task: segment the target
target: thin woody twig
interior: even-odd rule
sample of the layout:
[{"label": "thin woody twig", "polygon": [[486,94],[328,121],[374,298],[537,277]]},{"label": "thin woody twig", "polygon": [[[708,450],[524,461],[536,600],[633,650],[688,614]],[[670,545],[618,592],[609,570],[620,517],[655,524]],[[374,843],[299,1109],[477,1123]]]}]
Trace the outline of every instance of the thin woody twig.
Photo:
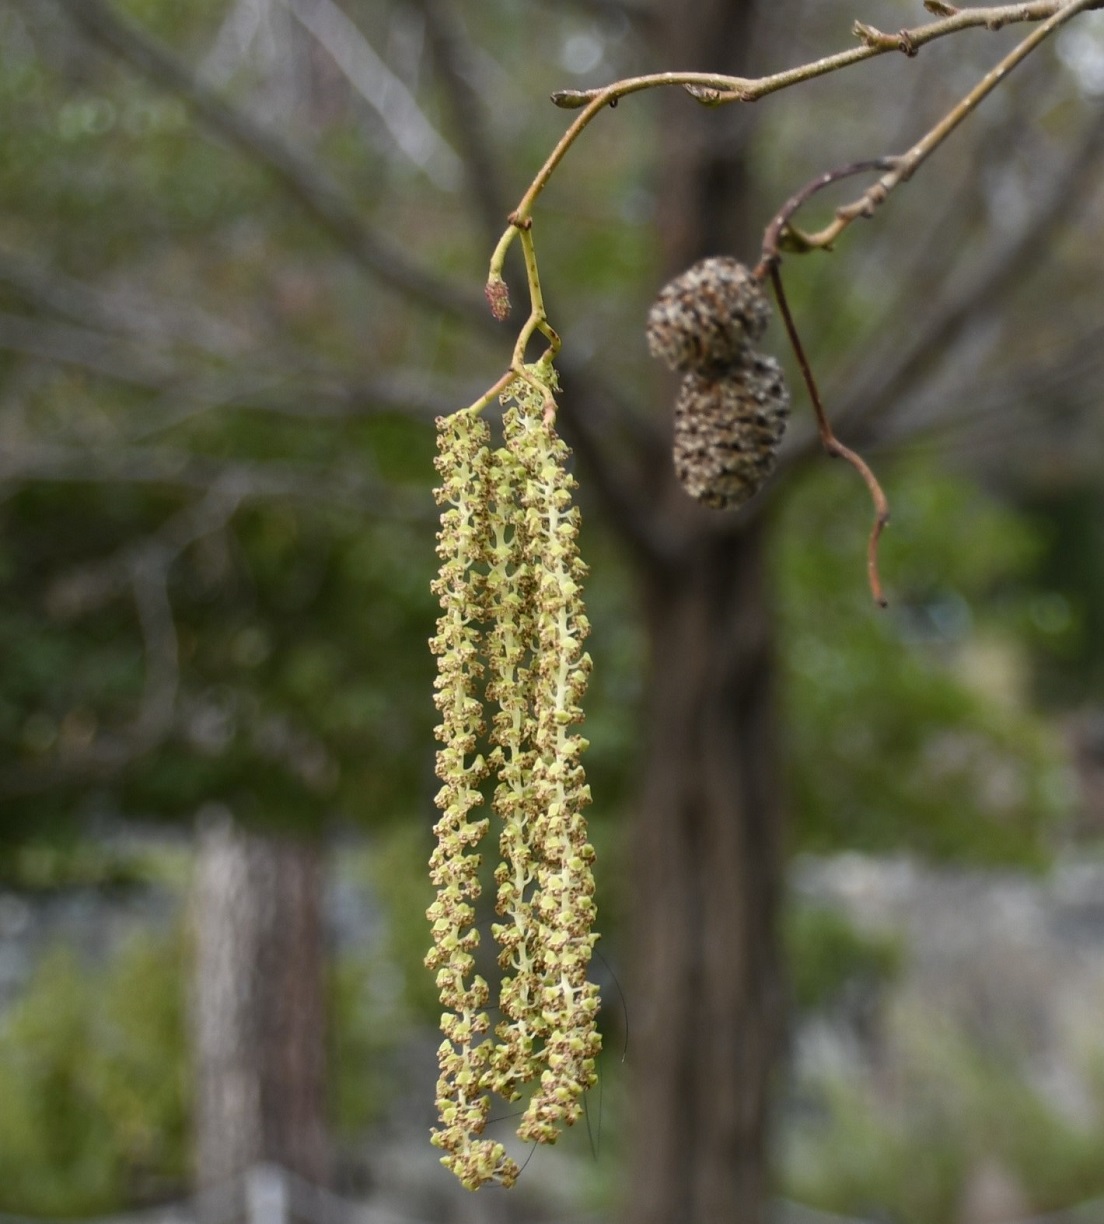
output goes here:
[{"label": "thin woody twig", "polygon": [[[816,193],[836,182],[855,175],[875,171],[892,169],[897,162],[897,158],[877,158],[853,163],[825,172],[806,184],[790,197],[767,226],[764,235],[762,247],[762,259],[754,274],[761,279],[765,277],[771,266],[780,259],[782,241],[792,216]],[[808,245],[808,239],[802,236],[795,240],[803,247]]]},{"label": "thin woody twig", "polygon": [[[1080,12],[1098,6],[1101,0],[1069,0],[1033,31],[977,83],[961,101],[904,154],[888,160],[892,163],[879,180],[854,201],[838,209],[834,221],[820,232],[804,237],[809,247],[828,247],[856,218],[869,218],[899,184],[911,178],[915,171],[1006,77],[1016,67],[1056,29]],[[953,21],[966,14],[960,13],[947,21]],[[1020,8],[1041,7],[1026,5]]]},{"label": "thin woody twig", "polygon": [[484,120],[484,101],[472,79],[470,69],[471,49],[455,8],[440,0],[414,0],[423,17],[430,49],[448,100],[453,121],[451,127],[463,165],[468,191],[481,227],[492,242],[497,238],[502,217],[509,207],[502,188],[501,169],[492,152],[492,144]]},{"label": "thin woody twig", "polygon": [[[552,101],[561,108],[585,110],[562,140],[535,179],[534,186],[549,175],[578,134],[600,110],[629,94],[665,85],[681,85],[703,104],[715,105],[754,100],[780,90],[819,77],[891,51],[903,51],[910,55],[936,39],[971,27],[998,30],[1009,24],[1047,20],[1069,7],[1069,0],[1037,0],[1033,2],[954,10],[940,20],[887,36],[859,22],[853,30],[862,45],[757,79],[696,72],[647,74],[589,90],[564,90],[553,93]],[[1083,8],[1104,8],[1104,0],[1090,0]],[[524,199],[518,211],[527,216]],[[938,6],[938,12],[946,12],[951,6]]]},{"label": "thin woody twig", "polygon": [[543,298],[530,225],[520,231],[531,302],[531,312],[528,320],[521,330],[513,353],[513,367],[519,371],[524,363],[525,349],[534,332],[539,331],[550,342],[546,358],[550,361],[555,357],[561,346],[560,338],[549,324]]},{"label": "thin woody twig", "polygon": [[1104,106],[1098,107],[1075,151],[1047,185],[1047,193],[1031,220],[999,244],[966,275],[959,278],[959,289],[918,321],[914,312],[891,333],[882,357],[867,363],[863,377],[853,383],[848,401],[837,406],[836,417],[859,429],[876,419],[883,421],[906,399],[906,389],[938,363],[971,326],[984,327],[993,303],[1001,300],[1014,285],[1024,282],[1033,267],[1050,251],[1049,236],[1085,206],[1096,185],[1104,153]]},{"label": "thin woody twig", "polygon": [[[759,78],[737,78],[704,73],[664,73],[628,78],[598,89],[582,91],[559,91],[551,96],[556,105],[570,109],[583,108],[532,181],[513,216],[520,221],[530,219],[535,202],[551,176],[581,132],[602,109],[635,92],[668,85],[681,85],[703,104],[712,105],[752,101],[773,92],[825,75],[889,51],[902,51],[911,56],[934,39],[968,28],[1000,29],[1010,24],[1037,21],[1043,23],[991,72],[949,114],[905,154],[894,160],[897,164],[855,204],[847,207],[850,216],[809,239],[813,245],[827,246],[856,216],[869,214],[899,182],[909,178],[918,166],[1008,73],[1056,28],[1079,12],[1104,7],[1104,0],[1036,0],[1036,2],[957,10],[937,21],[888,36],[858,21],[854,30],[863,45],[784,71]],[[516,232],[507,231],[502,240],[508,245]],[[936,12],[947,12],[950,6],[936,5]]]},{"label": "thin woody twig", "polygon": [[[852,30],[862,45],[787,70],[757,78],[745,78],[703,73],[664,73],[626,79],[611,85],[588,90],[563,90],[553,93],[552,102],[563,109],[579,109],[594,101],[605,105],[633,92],[661,85],[681,85],[704,105],[718,105],[739,101],[753,101],[763,96],[889,52],[901,52],[911,56],[927,43],[968,28],[983,28],[994,32],[1011,24],[1046,20],[1068,6],[1068,0],[1036,0],[1032,2],[961,9],[934,3],[925,4],[929,11],[942,15],[943,19],[926,25],[887,34],[861,22],[856,22]],[[1089,0],[1088,9],[1104,7],[1104,0]]]},{"label": "thin woody twig", "polygon": [[[513,213],[491,259],[489,285],[500,284],[506,252],[520,231],[530,223],[535,203],[567,152],[598,113],[634,93],[663,86],[682,86],[704,105],[716,106],[734,102],[747,102],[897,49],[913,56],[922,46],[938,38],[968,28],[1000,29],[1009,24],[1040,21],[1045,23],[1000,64],[946,118],[897,161],[904,164],[891,170],[852,207],[855,214],[810,238],[810,245],[827,246],[858,215],[868,215],[900,181],[908,178],[919,165],[1006,74],[1057,27],[1078,12],[1104,7],[1104,0],[1036,0],[1032,2],[961,10],[941,3],[929,4],[928,9],[944,15],[940,20],[889,36],[857,22],[855,31],[862,45],[788,70],[758,78],[746,78],[697,72],[667,72],[627,78],[593,90],[565,90],[554,93],[551,100],[561,108],[581,110],[535,175]],[[506,317],[496,308],[496,317]]]},{"label": "thin woody twig", "polygon": [[779,270],[776,261],[769,264],[769,272],[780,312],[812,402],[823,447],[830,455],[842,458],[858,471],[868,488],[875,508],[875,521],[869,537],[867,561],[868,579],[872,595],[878,606],[885,608],[888,603],[883,591],[878,568],[878,548],[880,537],[890,518],[888,501],[874,473],[862,458],[836,438],[823,406],[817,385],[802,345],[786,299]]}]

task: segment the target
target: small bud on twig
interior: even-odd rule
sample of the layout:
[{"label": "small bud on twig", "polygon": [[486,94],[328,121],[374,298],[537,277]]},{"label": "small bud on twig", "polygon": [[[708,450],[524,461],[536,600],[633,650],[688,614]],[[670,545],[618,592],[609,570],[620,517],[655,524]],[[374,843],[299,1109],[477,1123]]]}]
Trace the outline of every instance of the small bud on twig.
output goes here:
[{"label": "small bud on twig", "polygon": [[485,286],[484,292],[494,317],[497,321],[504,321],[510,314],[511,306],[507,284],[500,276],[492,273]]}]

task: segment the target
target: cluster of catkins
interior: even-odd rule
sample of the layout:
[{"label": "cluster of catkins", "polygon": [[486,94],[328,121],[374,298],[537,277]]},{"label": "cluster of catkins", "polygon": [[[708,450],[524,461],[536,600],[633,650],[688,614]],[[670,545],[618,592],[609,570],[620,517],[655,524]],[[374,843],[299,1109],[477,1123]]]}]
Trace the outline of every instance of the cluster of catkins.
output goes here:
[{"label": "cluster of catkins", "polygon": [[[489,1182],[513,1185],[519,1169],[501,1143],[483,1137],[493,1094],[512,1102],[533,1086],[517,1132],[524,1141],[551,1142],[582,1114],[582,1096],[596,1078],[598,991],[586,978],[594,942],[593,860],[583,810],[590,798],[580,758],[587,742],[571,729],[578,723],[591,660],[581,647],[589,630],[580,595],[584,569],[575,546],[579,523],[566,462],[569,452],[554,430],[540,384],[517,379],[504,400],[502,445],[493,448],[489,427],[477,413],[463,412],[438,420],[441,523],[437,546],[442,565],[434,587],[442,609],[431,647],[438,659],[436,689],[440,817],[429,871],[438,894],[427,912],[434,941],[425,963],[436,972],[443,1008],[437,1099],[440,1123],[431,1140],[446,1153],[441,1160],[471,1190]],[[482,787],[493,778],[493,807],[499,831],[495,937],[502,976],[498,1006],[502,1018],[490,1032],[488,983],[475,972],[475,902],[481,892],[479,844],[488,830]]]},{"label": "cluster of catkins", "polygon": [[712,508],[738,508],[758,491],[773,470],[788,416],[789,397],[778,361],[755,350],[769,321],[770,307],[759,280],[744,265],[729,257],[712,257],[701,261],[663,287],[648,314],[647,335],[650,352],[684,374],[675,409],[673,456],[676,475],[690,495]]}]

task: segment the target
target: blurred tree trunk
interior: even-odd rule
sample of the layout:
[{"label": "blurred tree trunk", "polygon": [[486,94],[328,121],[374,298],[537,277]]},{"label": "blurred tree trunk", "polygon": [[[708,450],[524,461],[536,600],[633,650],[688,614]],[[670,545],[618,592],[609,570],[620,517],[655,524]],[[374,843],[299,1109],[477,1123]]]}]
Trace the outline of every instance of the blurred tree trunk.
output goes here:
[{"label": "blurred tree trunk", "polygon": [[[634,1164],[628,1218],[633,1224],[754,1224],[762,1220],[767,1188],[766,1147],[769,1090],[782,1018],[777,922],[781,880],[781,797],[774,708],[773,625],[764,569],[765,531],[762,517],[725,524],[672,490],[667,517],[674,537],[682,540],[675,561],[653,561],[645,575],[651,648],[651,701],[642,796],[634,842],[634,1022],[631,1052],[634,1063]],[[664,99],[659,198],[660,235],[668,272],[679,271],[706,254],[733,253],[751,262],[757,251],[744,150],[750,121],[746,107],[712,113],[672,90]],[[664,7],[660,31],[663,67],[740,72],[746,65],[754,7],[750,0],[683,0]]]},{"label": "blurred tree trunk", "polygon": [[763,532],[756,527],[735,538],[700,540],[675,569],[652,574],[647,599],[652,648],[652,691],[644,792],[634,842],[634,1007],[631,1051],[634,1063],[634,1165],[629,1220],[636,1224],[704,1224],[722,1220],[758,1222],[766,1192],[765,1145],[769,1083],[782,1019],[775,929],[781,877],[780,808],[773,700],[772,632],[763,574]]},{"label": "blurred tree trunk", "polygon": [[318,1184],[327,1174],[325,1115],[325,1019],[323,999],[322,876],[318,847],[310,842],[246,832],[226,821],[201,831],[195,898],[196,967],[193,1024],[197,1077],[196,1133],[197,1173],[200,1186],[216,1185],[260,1162],[275,1162]]}]

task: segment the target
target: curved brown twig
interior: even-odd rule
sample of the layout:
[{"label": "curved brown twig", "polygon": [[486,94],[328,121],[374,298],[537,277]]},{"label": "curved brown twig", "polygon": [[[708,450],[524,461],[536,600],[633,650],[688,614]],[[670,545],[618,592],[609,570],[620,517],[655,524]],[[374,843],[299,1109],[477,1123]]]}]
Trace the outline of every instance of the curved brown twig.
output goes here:
[{"label": "curved brown twig", "polygon": [[777,259],[769,263],[769,273],[781,315],[813,405],[822,444],[830,455],[842,458],[858,471],[868,488],[875,508],[875,519],[868,542],[867,559],[868,580],[873,598],[879,607],[886,607],[888,603],[883,591],[878,568],[878,548],[880,537],[890,518],[888,500],[872,470],[860,456],[837,439],[833,432],[822,403],[817,385],[798,334],[784,291]]},{"label": "curved brown twig", "polygon": [[782,236],[793,215],[814,195],[821,190],[842,179],[866,172],[893,170],[898,158],[889,156],[852,163],[826,172],[807,183],[790,197],[770,222],[764,232],[761,261],[753,273],[760,279],[765,278],[771,266],[780,260]]}]

